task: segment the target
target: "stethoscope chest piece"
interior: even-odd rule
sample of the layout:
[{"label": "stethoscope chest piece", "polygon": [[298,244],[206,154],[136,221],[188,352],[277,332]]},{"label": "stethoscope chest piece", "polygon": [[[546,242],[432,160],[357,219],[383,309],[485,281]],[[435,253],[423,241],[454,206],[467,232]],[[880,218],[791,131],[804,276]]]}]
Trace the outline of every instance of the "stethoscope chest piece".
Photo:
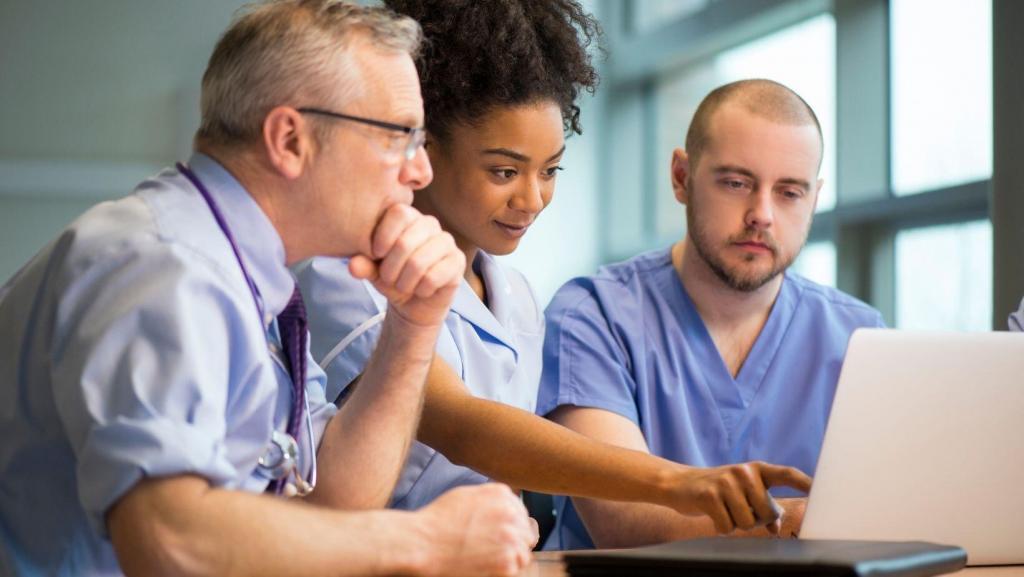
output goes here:
[{"label": "stethoscope chest piece", "polygon": [[258,471],[262,477],[273,480],[282,479],[296,469],[298,454],[298,444],[292,436],[280,431],[275,430],[266,451],[258,460]]}]

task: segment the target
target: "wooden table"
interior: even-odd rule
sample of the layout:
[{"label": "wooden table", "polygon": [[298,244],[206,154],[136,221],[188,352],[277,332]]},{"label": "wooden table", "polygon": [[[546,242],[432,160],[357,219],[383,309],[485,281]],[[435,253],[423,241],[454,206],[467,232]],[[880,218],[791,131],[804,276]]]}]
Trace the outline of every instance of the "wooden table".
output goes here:
[{"label": "wooden table", "polygon": [[[561,560],[561,554],[557,552],[540,552],[535,555],[535,561],[521,573],[518,577],[568,577]],[[1009,567],[987,567],[969,568],[954,574],[960,577],[1024,577],[1024,565]]]}]

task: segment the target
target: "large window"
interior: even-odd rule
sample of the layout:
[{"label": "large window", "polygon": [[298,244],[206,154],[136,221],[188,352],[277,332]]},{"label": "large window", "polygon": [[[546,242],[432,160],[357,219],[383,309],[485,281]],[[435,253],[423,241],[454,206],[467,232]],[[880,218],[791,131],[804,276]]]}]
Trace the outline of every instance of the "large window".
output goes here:
[{"label": "large window", "polygon": [[992,291],[992,227],[988,220],[960,224],[935,226],[901,231],[896,238],[897,300],[897,327],[910,329],[988,330],[992,315],[991,297]]},{"label": "large window", "polygon": [[657,28],[671,22],[699,12],[707,7],[713,0],[643,0],[636,3],[630,16],[632,20],[630,27],[633,33],[643,33]]},{"label": "large window", "polygon": [[892,175],[894,192],[898,195],[914,194],[937,188],[990,178],[992,171],[992,14],[990,2],[983,0],[891,0]]},{"label": "large window", "polygon": [[[890,0],[892,191],[895,196],[920,195],[934,198],[959,185],[992,178],[992,3],[982,0]],[[902,229],[895,237],[895,321],[898,328],[978,330],[990,329],[992,314],[992,227],[988,220]]]},{"label": "large window", "polygon": [[809,243],[805,246],[792,266],[793,271],[813,281],[826,286],[835,287],[836,283],[837,255],[834,243],[823,241]]}]

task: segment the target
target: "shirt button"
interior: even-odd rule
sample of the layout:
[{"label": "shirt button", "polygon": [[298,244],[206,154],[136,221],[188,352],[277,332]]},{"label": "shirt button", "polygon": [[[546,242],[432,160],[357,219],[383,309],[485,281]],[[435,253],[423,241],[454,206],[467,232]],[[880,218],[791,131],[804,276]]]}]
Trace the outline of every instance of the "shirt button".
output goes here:
[{"label": "shirt button", "polygon": [[273,316],[269,313],[265,313],[263,320],[264,322],[265,327],[269,327],[272,324],[273,320]]},{"label": "shirt button", "polygon": [[272,343],[268,343],[268,347],[271,352],[275,355],[279,355],[281,353],[281,349],[280,346],[275,343],[271,342]]}]

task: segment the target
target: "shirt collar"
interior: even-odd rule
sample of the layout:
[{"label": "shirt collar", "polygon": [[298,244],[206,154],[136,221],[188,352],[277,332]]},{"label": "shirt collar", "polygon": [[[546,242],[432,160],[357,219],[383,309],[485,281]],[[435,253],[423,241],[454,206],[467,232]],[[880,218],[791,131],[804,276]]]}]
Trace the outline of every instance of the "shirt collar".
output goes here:
[{"label": "shirt collar", "polygon": [[216,203],[237,245],[246,269],[255,283],[262,301],[260,307],[264,315],[263,324],[267,325],[285,308],[294,290],[295,281],[286,265],[285,249],[281,238],[269,219],[252,197],[230,173],[214,159],[202,153],[194,153],[188,163],[189,167],[206,188]]},{"label": "shirt collar", "polygon": [[484,331],[515,351],[515,342],[512,337],[510,324],[512,313],[511,299],[513,298],[511,286],[504,272],[492,256],[479,250],[473,264],[481,276],[486,288],[490,308],[479,299],[467,282],[463,279],[451,306],[451,310],[467,321]]}]

